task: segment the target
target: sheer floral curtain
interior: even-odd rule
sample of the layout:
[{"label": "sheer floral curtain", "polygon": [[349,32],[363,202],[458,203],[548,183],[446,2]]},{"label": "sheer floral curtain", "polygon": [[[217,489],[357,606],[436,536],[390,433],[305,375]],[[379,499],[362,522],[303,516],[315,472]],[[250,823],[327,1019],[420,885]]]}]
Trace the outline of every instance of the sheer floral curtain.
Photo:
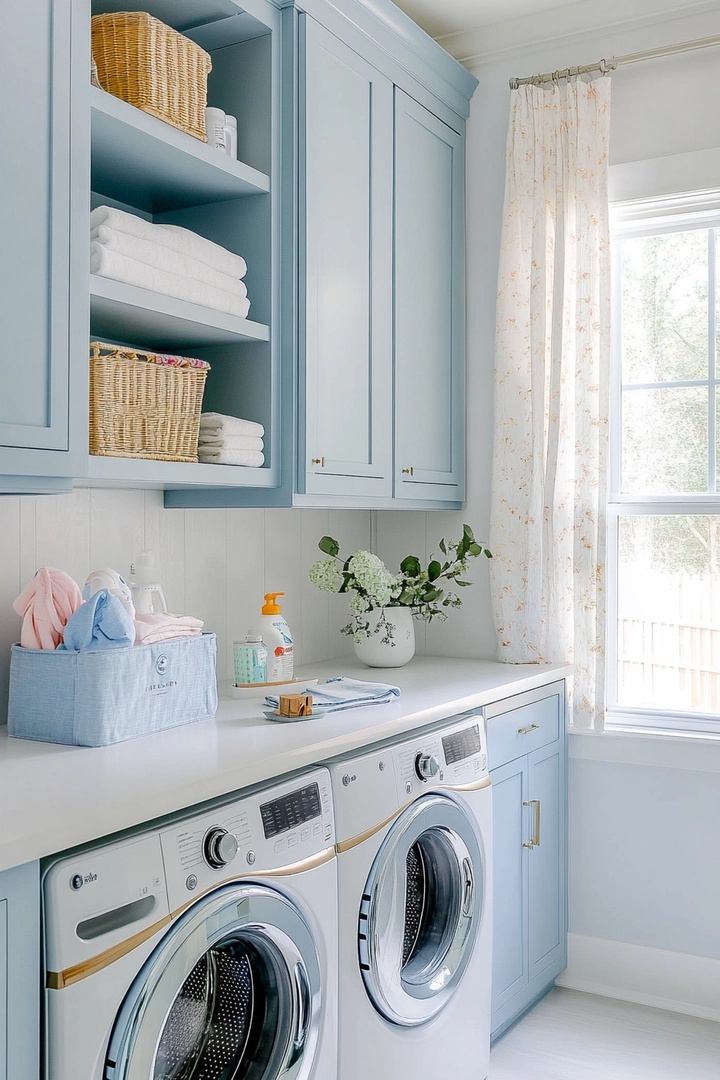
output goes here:
[{"label": "sheer floral curtain", "polygon": [[573,724],[600,731],[604,715],[605,579],[605,509],[607,465],[610,340],[610,266],[607,184],[607,166],[611,80],[605,75],[588,82],[578,79],[543,86],[525,85],[512,91],[502,246],[497,307],[493,489],[490,540],[493,596],[501,659],[510,663],[567,662],[574,663]]}]

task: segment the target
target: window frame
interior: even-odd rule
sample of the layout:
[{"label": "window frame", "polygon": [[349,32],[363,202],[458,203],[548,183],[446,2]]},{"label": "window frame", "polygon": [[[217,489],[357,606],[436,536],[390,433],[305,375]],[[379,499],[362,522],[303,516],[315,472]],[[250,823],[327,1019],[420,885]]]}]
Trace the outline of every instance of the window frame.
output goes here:
[{"label": "window frame", "polygon": [[710,735],[720,738],[720,712],[714,713],[621,706],[617,704],[618,638],[619,520],[626,516],[667,516],[720,515],[720,493],[717,480],[717,446],[716,429],[720,424],[720,370],[718,342],[718,299],[720,236],[710,233],[708,264],[712,264],[710,281],[716,286],[708,293],[708,377],[704,380],[662,382],[663,388],[702,385],[715,388],[715,408],[708,408],[708,482],[715,490],[692,494],[630,495],[621,493],[622,408],[623,396],[622,369],[622,309],[621,240],[698,229],[720,229],[720,189],[612,203],[610,208],[611,240],[612,310],[607,517],[606,577],[607,597],[606,653],[606,729],[634,733],[670,734],[703,737]]}]

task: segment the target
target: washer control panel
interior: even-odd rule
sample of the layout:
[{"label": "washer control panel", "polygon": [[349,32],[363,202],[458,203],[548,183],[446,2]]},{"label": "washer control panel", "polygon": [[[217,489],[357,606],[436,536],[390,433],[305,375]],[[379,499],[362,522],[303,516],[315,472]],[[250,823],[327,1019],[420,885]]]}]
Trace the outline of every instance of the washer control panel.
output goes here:
[{"label": "washer control panel", "polygon": [[407,799],[428,788],[462,786],[481,780],[487,775],[487,758],[484,717],[481,712],[466,714],[445,723],[442,729],[430,732],[393,748],[400,787],[399,795]]},{"label": "washer control panel", "polygon": [[166,869],[171,908],[176,909],[217,884],[242,877],[261,876],[266,872],[281,873],[284,867],[302,862],[335,845],[335,833],[329,774],[326,769],[318,769],[299,780],[285,782],[186,819],[163,830],[160,837]]}]

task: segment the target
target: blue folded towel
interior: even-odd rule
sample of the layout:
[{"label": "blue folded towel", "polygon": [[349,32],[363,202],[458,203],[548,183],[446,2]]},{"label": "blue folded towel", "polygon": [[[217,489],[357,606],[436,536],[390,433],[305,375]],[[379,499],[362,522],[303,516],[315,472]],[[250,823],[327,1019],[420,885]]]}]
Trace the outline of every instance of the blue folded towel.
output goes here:
[{"label": "blue folded towel", "polygon": [[[365,682],[347,677],[336,677],[319,686],[310,686],[304,689],[293,689],[293,693],[308,693],[312,695],[313,705],[328,711],[337,711],[368,706],[374,704],[388,704],[401,694],[400,688],[389,684]],[[277,709],[279,705],[279,696],[269,694],[264,700],[271,709]]]},{"label": "blue folded towel", "polygon": [[135,641],[135,623],[118,597],[112,594],[106,589],[101,589],[78,607],[68,621],[63,631],[63,643],[58,646],[58,650],[73,651],[92,651],[131,647]]}]

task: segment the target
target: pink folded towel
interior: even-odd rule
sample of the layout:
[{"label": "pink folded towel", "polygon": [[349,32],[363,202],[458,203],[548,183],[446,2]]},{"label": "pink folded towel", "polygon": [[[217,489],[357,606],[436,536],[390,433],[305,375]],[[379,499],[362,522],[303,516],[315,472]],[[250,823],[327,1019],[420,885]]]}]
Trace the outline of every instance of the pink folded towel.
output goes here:
[{"label": "pink folded towel", "polygon": [[176,615],[165,612],[136,614],[135,621],[136,634],[135,645],[146,645],[176,638],[200,635],[204,622],[191,616],[184,616]]},{"label": "pink folded towel", "polygon": [[70,617],[82,603],[82,594],[76,582],[64,571],[50,567],[41,567],[33,578],[13,603],[14,611],[23,617],[21,636],[21,646],[30,649],[54,650],[61,643],[64,628]]}]

